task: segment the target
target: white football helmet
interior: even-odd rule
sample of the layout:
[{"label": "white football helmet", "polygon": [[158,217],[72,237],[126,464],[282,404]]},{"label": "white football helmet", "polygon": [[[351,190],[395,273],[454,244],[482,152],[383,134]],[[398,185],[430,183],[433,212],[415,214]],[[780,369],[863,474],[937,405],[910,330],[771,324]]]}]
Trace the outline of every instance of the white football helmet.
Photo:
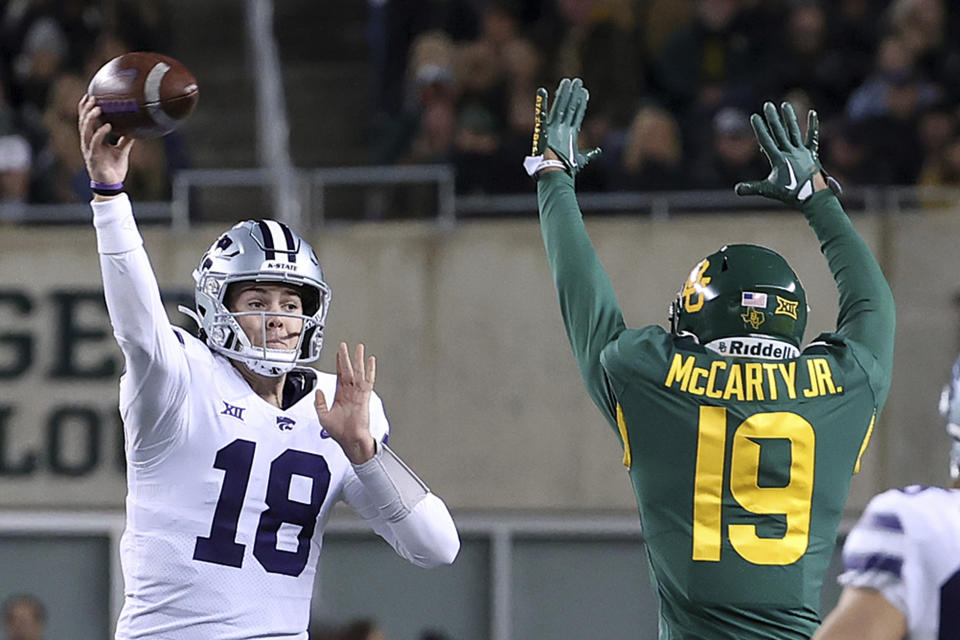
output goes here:
[{"label": "white football helmet", "polygon": [[[324,325],[331,298],[331,290],[324,281],[319,261],[312,247],[283,223],[271,220],[248,220],[239,223],[219,237],[203,256],[198,267],[193,273],[195,281],[196,314],[190,313],[201,327],[201,337],[212,350],[245,364],[252,372],[271,377],[277,377],[291,370],[295,365],[317,360],[322,347]],[[231,312],[225,305],[225,298],[229,285],[247,281],[287,284],[300,289],[304,314],[271,314],[264,312]],[[261,344],[266,345],[266,315],[278,315],[299,318],[304,322],[296,349],[290,350],[254,346],[237,321],[240,315],[261,315],[264,335]]]},{"label": "white football helmet", "polygon": [[947,420],[946,429],[951,440],[950,461],[950,469],[951,477],[955,480],[960,479],[960,357],[952,367],[951,381],[942,390],[939,406],[940,413]]}]

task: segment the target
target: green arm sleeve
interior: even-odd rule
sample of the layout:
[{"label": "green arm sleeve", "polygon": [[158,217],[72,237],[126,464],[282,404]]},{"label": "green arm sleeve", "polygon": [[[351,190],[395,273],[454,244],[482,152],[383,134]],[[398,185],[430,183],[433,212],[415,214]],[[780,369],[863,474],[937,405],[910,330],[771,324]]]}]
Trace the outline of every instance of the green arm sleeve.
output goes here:
[{"label": "green arm sleeve", "polygon": [[843,210],[837,198],[828,189],[813,194],[801,209],[821,243],[821,249],[837,284],[839,295],[839,310],[837,332],[841,337],[861,343],[874,355],[881,370],[889,373],[892,367],[895,323],[895,307],[892,293],[879,265]]},{"label": "green arm sleeve", "polygon": [[600,352],[626,328],[612,285],[589,239],[575,195],[573,178],[561,171],[543,173],[538,183],[538,201],[542,234],[548,260],[557,290],[562,315],[570,343],[587,390],[593,400],[616,430],[616,401],[608,386],[600,361]]}]

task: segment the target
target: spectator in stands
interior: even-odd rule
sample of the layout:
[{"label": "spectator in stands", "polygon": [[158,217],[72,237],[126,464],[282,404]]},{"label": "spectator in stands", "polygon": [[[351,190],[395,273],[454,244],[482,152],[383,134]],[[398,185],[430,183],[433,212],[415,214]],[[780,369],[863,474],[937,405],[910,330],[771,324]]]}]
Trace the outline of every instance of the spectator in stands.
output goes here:
[{"label": "spectator in stands", "polygon": [[877,175],[883,180],[882,184],[905,185],[914,184],[924,161],[922,144],[919,133],[920,115],[927,104],[937,97],[927,93],[929,86],[913,72],[890,73],[886,78],[886,110],[863,121],[869,132],[871,161]]},{"label": "spectator in stands", "polygon": [[769,81],[763,77],[763,68],[757,62],[761,57],[756,36],[751,30],[752,22],[747,15],[743,0],[695,0],[695,14],[693,20],[670,37],[658,57],[656,74],[657,84],[672,109],[682,111],[696,104],[709,108],[717,105],[731,92],[745,92],[751,95],[742,96],[742,100],[753,101],[752,91],[749,87],[759,84],[769,87]]},{"label": "spectator in stands", "polygon": [[52,15],[40,15],[28,26],[24,35],[23,45],[13,61],[14,82],[18,89],[20,98],[20,107],[29,117],[32,112],[40,113],[46,103],[49,87],[60,69],[68,50],[68,43],[65,33],[57,20]]},{"label": "spectator in stands", "polygon": [[846,187],[867,186],[877,185],[877,178],[869,161],[869,133],[863,125],[843,119],[836,119],[824,127],[825,134],[821,138],[821,155],[824,165],[831,167],[831,175]]},{"label": "spectator in stands", "polygon": [[943,0],[895,0],[889,4],[886,18],[889,28],[905,45],[911,52],[918,72],[936,82],[955,82],[955,76],[950,78],[949,69],[956,70],[956,44],[948,37],[947,24],[947,10]]},{"label": "spectator in stands", "polygon": [[28,128],[15,107],[7,98],[7,85],[1,72],[0,74],[0,135],[5,135],[20,134],[27,138],[31,145],[31,148],[36,149],[41,143],[43,135],[40,127]]},{"label": "spectator in stands", "polygon": [[737,176],[750,175],[764,175],[769,172],[769,167],[759,150],[746,112],[734,106],[727,106],[718,111],[713,120],[713,143],[711,148],[695,162],[693,181],[697,189],[729,189],[729,185],[737,183]]},{"label": "spectator in stands", "polygon": [[[589,113],[588,119],[603,121],[595,124],[585,123],[585,128],[604,129],[615,128],[626,129],[634,115],[637,101],[646,87],[646,73],[643,55],[644,51],[637,20],[635,3],[618,0],[556,0],[557,17],[554,22],[542,28],[551,31],[542,42],[552,42],[553,56],[547,67],[551,79],[567,75],[581,77],[590,88],[594,103],[601,106]],[[604,138],[606,132],[602,131],[597,134]]]},{"label": "spectator in stands", "polygon": [[377,159],[380,163],[431,161],[444,160],[452,142],[455,121],[454,46],[452,39],[443,31],[429,31],[418,36],[410,52],[404,90],[403,104],[400,114],[384,125],[385,132],[380,138],[379,148],[375,151]]},{"label": "spectator in stands", "polygon": [[31,151],[29,144],[25,138],[16,134],[0,136],[0,217],[7,218],[18,218],[22,216],[22,206],[27,200],[29,189],[30,172],[32,164]]},{"label": "spectator in stands", "polygon": [[925,110],[920,114],[918,124],[918,134],[923,151],[925,163],[935,158],[956,135],[960,126],[956,105],[951,105],[941,101]]},{"label": "spectator in stands", "polygon": [[79,144],[79,137],[75,123],[76,105],[85,92],[86,84],[82,78],[73,74],[61,74],[53,84],[49,101],[43,115],[42,122],[47,131],[46,144],[37,156],[31,190],[31,201],[41,203],[62,203],[85,202],[90,199],[89,182],[81,159],[77,157],[76,150]]},{"label": "spectator in stands", "polygon": [[126,40],[111,32],[104,32],[99,35],[96,40],[93,47],[88,53],[84,60],[84,64],[83,77],[92,78],[102,65],[115,57],[132,50]]},{"label": "spectator in stands", "polygon": [[891,87],[898,84],[903,85],[906,79],[912,84],[917,84],[918,98],[922,104],[930,104],[936,101],[938,94],[937,88],[929,83],[921,82],[917,76],[914,53],[904,40],[896,36],[888,36],[880,42],[877,51],[874,70],[851,93],[845,109],[847,117],[854,121],[863,121],[888,115],[891,107],[890,102]]},{"label": "spectator in stands", "polygon": [[500,192],[503,181],[516,182],[508,176],[514,165],[506,161],[501,154],[500,138],[495,117],[482,106],[472,104],[465,107],[459,115],[455,140],[454,164],[456,169],[456,189],[459,194],[490,194]]},{"label": "spectator in stands", "polygon": [[[402,158],[407,162],[426,163],[449,162],[451,157],[456,129],[456,120],[455,89],[452,76],[447,68],[434,65],[426,65],[420,69],[415,80],[419,93],[419,111],[410,114],[409,131],[414,136]],[[402,132],[405,138],[408,132]]]},{"label": "spectator in stands", "polygon": [[458,106],[461,110],[467,106],[479,106],[493,113],[501,122],[505,120],[507,97],[507,90],[503,72],[491,43],[483,40],[478,40],[458,45],[456,49],[455,72],[457,82]]},{"label": "spectator in stands", "polygon": [[36,596],[28,594],[20,594],[8,598],[3,605],[3,621],[5,640],[43,640],[46,626],[46,609],[44,605]]},{"label": "spectator in stands", "polygon": [[609,169],[611,173],[609,187],[613,189],[648,191],[646,190],[676,190],[688,187],[686,175],[683,171],[683,152],[678,122],[669,111],[653,104],[646,104],[638,110],[625,137],[619,163]]},{"label": "spectator in stands", "polygon": [[[825,106],[819,110],[821,117],[829,118],[841,109],[846,95],[846,71],[842,60],[838,60],[828,44],[827,20],[824,9],[817,4],[808,1],[798,3],[791,8],[785,22],[781,45],[776,49],[776,55],[768,56],[767,61],[771,70],[769,76],[773,82],[770,91],[772,95],[782,95],[793,90],[802,90],[806,95],[806,102]],[[805,106],[797,106],[801,113],[805,111]]]},{"label": "spectator in stands", "polygon": [[955,135],[951,138],[931,157],[927,159],[920,176],[919,184],[929,186],[939,186],[960,187],[960,136]]}]

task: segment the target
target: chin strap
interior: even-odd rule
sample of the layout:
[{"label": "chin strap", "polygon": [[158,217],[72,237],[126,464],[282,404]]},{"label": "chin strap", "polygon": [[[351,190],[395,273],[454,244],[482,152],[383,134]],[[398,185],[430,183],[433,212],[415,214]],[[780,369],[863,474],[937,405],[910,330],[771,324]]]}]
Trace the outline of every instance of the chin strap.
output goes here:
[{"label": "chin strap", "polygon": [[198,327],[202,328],[201,322],[199,316],[194,310],[187,307],[183,305],[178,305],[177,309],[182,313],[190,318],[194,320]]},{"label": "chin strap", "polygon": [[384,443],[376,442],[376,453],[370,460],[358,465],[353,465],[354,471],[372,498],[382,516],[389,522],[396,522],[405,518],[429,493],[429,489],[403,461]]}]

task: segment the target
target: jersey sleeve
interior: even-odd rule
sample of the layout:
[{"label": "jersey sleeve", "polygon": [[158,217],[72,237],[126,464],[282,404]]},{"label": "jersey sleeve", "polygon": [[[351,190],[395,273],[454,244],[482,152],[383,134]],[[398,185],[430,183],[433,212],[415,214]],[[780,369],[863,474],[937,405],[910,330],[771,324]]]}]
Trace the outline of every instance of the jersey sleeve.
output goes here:
[{"label": "jersey sleeve", "polygon": [[870,588],[879,592],[909,620],[908,595],[904,567],[905,563],[916,561],[912,556],[910,540],[907,535],[903,520],[905,515],[898,501],[898,492],[890,491],[873,498],[847,539],[842,552],[844,569],[837,579],[840,584],[853,587]]},{"label": "jersey sleeve", "polygon": [[106,303],[114,334],[124,356],[125,364],[120,386],[120,408],[124,424],[128,459],[134,464],[146,464],[163,454],[182,432],[186,422],[189,373],[184,341],[170,324],[161,300],[157,283],[134,219],[130,200],[124,194],[109,201],[92,203]]},{"label": "jersey sleeve", "polygon": [[842,339],[855,342],[865,347],[871,361],[861,363],[870,376],[877,400],[877,409],[882,408],[889,388],[893,357],[895,318],[894,300],[888,284],[877,262],[843,210],[840,203],[830,190],[823,190],[813,195],[803,206],[803,212],[818,238],[839,291],[839,313],[837,323],[837,333]]},{"label": "jersey sleeve", "polygon": [[[372,499],[351,467],[349,467],[342,491],[344,501],[382,538],[404,559],[420,567],[429,568],[451,563],[459,552],[460,542],[456,526],[443,500],[428,490],[427,495],[403,518],[391,522],[381,515],[379,507]],[[386,442],[389,434],[389,426],[380,399],[374,394],[371,399],[371,433],[378,442]]]},{"label": "jersey sleeve", "polygon": [[617,430],[616,401],[601,366],[600,355],[604,348],[626,328],[612,285],[589,239],[575,195],[573,178],[561,171],[542,173],[538,183],[538,200],[543,241],[558,295],[563,322],[584,383],[592,399],[613,427]]}]

